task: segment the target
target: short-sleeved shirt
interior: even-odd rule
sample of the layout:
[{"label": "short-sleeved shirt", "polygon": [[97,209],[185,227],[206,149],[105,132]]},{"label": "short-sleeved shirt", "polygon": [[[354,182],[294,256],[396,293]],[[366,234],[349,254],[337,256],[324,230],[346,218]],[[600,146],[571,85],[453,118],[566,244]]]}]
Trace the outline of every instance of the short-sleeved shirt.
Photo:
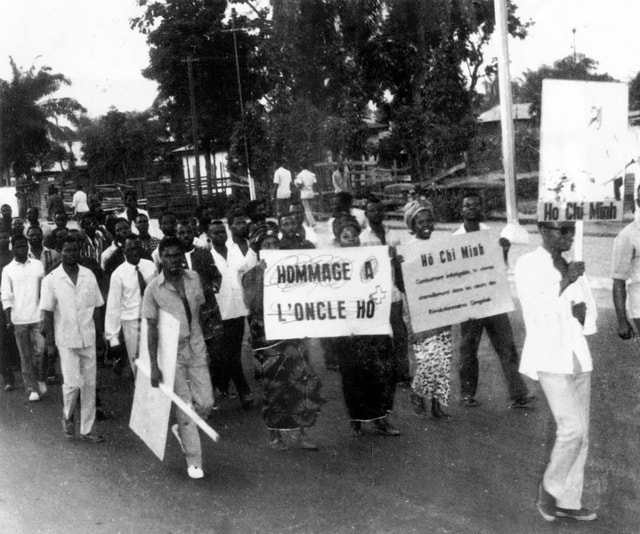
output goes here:
[{"label": "short-sleeved shirt", "polygon": [[40,306],[41,310],[53,312],[55,341],[56,346],[63,348],[73,349],[90,347],[95,345],[95,326],[93,318],[94,309],[103,306],[104,302],[96,279],[92,272],[87,268],[79,266],[77,281],[75,285],[65,271],[61,264],[43,279]]},{"label": "short-sleeved shirt", "polygon": [[144,294],[142,308],[142,318],[158,321],[159,310],[163,310],[179,320],[180,325],[178,341],[179,345],[178,352],[178,361],[181,357],[181,349],[189,344],[193,354],[200,356],[206,352],[206,347],[200,324],[200,307],[205,301],[202,287],[199,276],[195,271],[185,270],[183,274],[184,289],[192,320],[189,322],[184,304],[179,294],[173,285],[166,280],[165,276],[162,272],[148,284]]},{"label": "short-sleeved shirt", "polygon": [[300,198],[304,200],[307,199],[312,199],[314,196],[313,185],[317,182],[315,174],[312,173],[305,169],[298,173],[296,177],[295,183],[302,186],[300,194]]},{"label": "short-sleeved shirt", "polygon": [[624,228],[617,236],[614,242],[613,251],[611,278],[616,279],[627,281],[627,304],[632,318],[640,318],[640,221],[633,221]]},{"label": "short-sleeved shirt", "polygon": [[274,174],[273,183],[278,185],[276,193],[276,199],[289,199],[291,196],[291,192],[290,185],[292,180],[292,176],[290,171],[285,168],[281,166],[276,170]]},{"label": "short-sleeved shirt", "polygon": [[44,276],[44,266],[38,259],[27,258],[25,262],[19,262],[15,259],[2,270],[0,288],[0,294],[4,311],[12,308],[12,322],[17,325],[40,323],[40,317],[39,302],[40,296],[41,282]]},{"label": "short-sleeved shirt", "polygon": [[84,191],[78,190],[74,195],[72,201],[72,205],[74,209],[77,214],[81,213],[85,213],[89,211],[89,207],[87,201],[87,195]]}]

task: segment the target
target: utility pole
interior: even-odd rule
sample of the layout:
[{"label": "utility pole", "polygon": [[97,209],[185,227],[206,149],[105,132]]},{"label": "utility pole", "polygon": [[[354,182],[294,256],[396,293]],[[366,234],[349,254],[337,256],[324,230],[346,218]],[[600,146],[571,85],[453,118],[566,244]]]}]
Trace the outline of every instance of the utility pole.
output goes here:
[{"label": "utility pole", "polygon": [[[241,119],[244,120],[244,110],[242,88],[240,72],[239,59],[237,46],[236,31],[244,31],[235,29],[236,11],[234,7],[231,11],[231,17],[232,29],[231,31],[233,39],[235,60],[239,95],[239,99],[241,114]],[[255,183],[252,177],[251,178],[250,164],[246,132],[243,132],[244,147],[247,175],[249,183],[250,197],[251,201],[256,199]]]},{"label": "utility pole", "polygon": [[198,206],[202,204],[201,176],[199,157],[198,137],[197,118],[196,109],[195,90],[193,78],[193,70],[192,63],[200,60],[189,55],[186,60],[181,60],[182,63],[186,62],[187,64],[190,101],[192,135],[192,140],[194,149],[195,163],[195,182],[197,197]]},{"label": "utility pole", "polygon": [[516,188],[515,157],[515,139],[512,112],[512,102],[511,81],[509,69],[507,16],[506,0],[494,0],[496,20],[496,30],[500,40],[498,59],[498,65],[502,146],[503,163],[505,179],[505,192],[507,223],[511,242],[528,242],[528,233],[519,224],[518,218]]}]

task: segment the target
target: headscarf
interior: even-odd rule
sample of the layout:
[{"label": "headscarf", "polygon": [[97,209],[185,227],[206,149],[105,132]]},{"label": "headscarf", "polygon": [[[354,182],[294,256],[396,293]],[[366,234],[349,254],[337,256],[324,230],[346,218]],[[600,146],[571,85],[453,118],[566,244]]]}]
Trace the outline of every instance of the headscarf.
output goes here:
[{"label": "headscarf", "polygon": [[278,239],[279,228],[272,220],[257,224],[249,236],[249,242],[251,247],[259,250],[264,240],[269,237],[274,237]]},{"label": "headscarf", "polygon": [[427,200],[417,201],[419,200],[412,200],[405,205],[403,218],[405,223],[409,230],[413,230],[413,223],[415,218],[419,213],[423,211],[427,211],[431,213],[432,217],[434,216],[434,210],[433,206],[431,202]]}]

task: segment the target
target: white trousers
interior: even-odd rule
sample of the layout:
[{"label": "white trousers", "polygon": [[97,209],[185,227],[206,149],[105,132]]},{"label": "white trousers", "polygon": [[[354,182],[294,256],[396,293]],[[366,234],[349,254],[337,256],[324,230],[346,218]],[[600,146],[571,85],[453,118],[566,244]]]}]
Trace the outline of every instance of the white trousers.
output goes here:
[{"label": "white trousers", "polygon": [[88,434],[92,429],[95,421],[96,405],[96,345],[80,349],[58,348],[63,379],[63,414],[66,419],[70,419],[73,413],[79,395],[81,407],[80,414],[81,434]]},{"label": "white trousers", "polygon": [[556,505],[562,508],[578,509],[582,507],[582,497],[584,481],[584,468],[587,460],[589,423],[591,372],[572,374],[560,374],[539,372],[539,380],[557,425],[556,438],[551,454],[549,463],[544,473],[543,484],[547,492],[556,498]]}]

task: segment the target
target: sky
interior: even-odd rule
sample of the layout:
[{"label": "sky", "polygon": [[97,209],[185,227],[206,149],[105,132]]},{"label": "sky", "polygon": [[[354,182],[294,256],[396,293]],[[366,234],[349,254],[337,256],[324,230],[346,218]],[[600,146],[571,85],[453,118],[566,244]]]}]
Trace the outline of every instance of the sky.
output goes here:
[{"label": "sky", "polygon": [[[19,66],[25,67],[46,65],[67,76],[73,85],[62,90],[59,96],[72,96],[88,109],[89,115],[96,117],[105,113],[112,106],[122,111],[144,110],[151,105],[156,94],[156,84],[142,76],[141,72],[149,62],[145,36],[129,28],[129,19],[141,12],[134,0],[0,0],[0,78],[9,79],[11,75],[8,56],[12,56]],[[516,0],[522,19],[533,19],[535,23],[525,41],[510,39],[511,77],[516,78],[527,69],[534,70],[572,53],[574,27],[576,50],[600,61],[600,72],[607,72],[622,81],[629,81],[640,69],[640,32],[636,29],[640,16],[640,2],[635,0]],[[485,54],[487,58],[497,55],[497,47],[492,43]]]}]

